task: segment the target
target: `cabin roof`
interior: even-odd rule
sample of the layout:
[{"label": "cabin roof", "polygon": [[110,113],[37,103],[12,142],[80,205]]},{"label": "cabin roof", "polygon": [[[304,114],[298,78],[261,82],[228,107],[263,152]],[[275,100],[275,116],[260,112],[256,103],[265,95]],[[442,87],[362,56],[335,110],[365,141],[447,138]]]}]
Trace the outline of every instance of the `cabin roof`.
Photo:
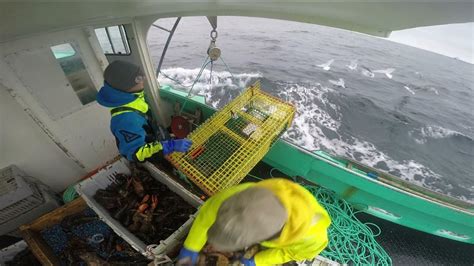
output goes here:
[{"label": "cabin roof", "polygon": [[414,2],[410,0],[376,0],[356,1],[352,0],[340,1],[319,1],[315,0],[291,1],[271,0],[243,1],[209,0],[182,1],[178,0],[162,0],[150,1],[131,0],[115,2],[109,1],[87,1],[75,2],[71,1],[34,3],[19,1],[0,4],[0,42],[21,37],[25,35],[74,27],[81,25],[95,25],[111,23],[120,20],[129,20],[133,18],[145,18],[152,20],[164,17],[191,16],[244,16],[273,18],[318,24],[360,32],[372,35],[385,37],[389,35],[391,31],[423,26],[469,22],[474,20],[473,10],[474,6],[473,1],[443,1],[421,0]]}]

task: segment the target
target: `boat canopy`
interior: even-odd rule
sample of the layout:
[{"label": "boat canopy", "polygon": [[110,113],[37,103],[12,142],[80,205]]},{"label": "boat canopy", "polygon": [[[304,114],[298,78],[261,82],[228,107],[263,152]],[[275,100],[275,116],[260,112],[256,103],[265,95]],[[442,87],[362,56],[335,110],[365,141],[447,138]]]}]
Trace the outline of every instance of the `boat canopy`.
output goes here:
[{"label": "boat canopy", "polygon": [[313,0],[291,1],[271,0],[247,1],[211,0],[183,1],[179,0],[163,0],[149,1],[132,0],[119,2],[109,1],[101,1],[27,2],[19,1],[0,4],[0,43],[5,41],[36,33],[70,28],[81,25],[88,26],[120,20],[148,18],[153,21],[159,18],[185,16],[238,16],[261,17],[304,22],[329,26],[368,34],[383,37],[387,37],[392,31],[424,26],[469,22],[474,21],[474,2],[454,0],[449,1],[429,0],[419,0],[415,2],[411,0],[367,0],[323,1]]}]

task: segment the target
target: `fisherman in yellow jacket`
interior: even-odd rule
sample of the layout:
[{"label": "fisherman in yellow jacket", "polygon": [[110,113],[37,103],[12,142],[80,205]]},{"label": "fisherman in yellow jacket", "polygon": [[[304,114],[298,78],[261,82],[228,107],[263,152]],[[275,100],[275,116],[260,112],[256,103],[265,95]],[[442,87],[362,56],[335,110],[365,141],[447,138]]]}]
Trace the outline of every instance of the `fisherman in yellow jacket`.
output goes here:
[{"label": "fisherman in yellow jacket", "polygon": [[274,178],[255,183],[244,183],[224,190],[209,198],[200,209],[182,249],[178,257],[177,265],[196,265],[199,251],[208,243],[212,245],[214,249],[225,252],[242,250],[255,244],[260,244],[264,249],[250,259],[241,258],[242,265],[271,265],[314,258],[328,245],[327,230],[330,224],[330,217],[324,208],[320,206],[313,195],[303,187],[286,179]]}]

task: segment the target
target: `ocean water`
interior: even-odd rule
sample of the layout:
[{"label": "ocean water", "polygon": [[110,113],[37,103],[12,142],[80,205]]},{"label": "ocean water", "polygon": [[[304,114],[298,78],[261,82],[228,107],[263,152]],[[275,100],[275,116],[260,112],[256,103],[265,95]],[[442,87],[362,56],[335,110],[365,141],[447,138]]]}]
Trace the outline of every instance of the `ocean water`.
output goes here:
[{"label": "ocean water", "polygon": [[[296,105],[297,115],[291,128],[284,134],[283,138],[311,151],[321,149],[337,155],[349,157],[430,189],[447,194],[466,201],[474,202],[474,65],[426,51],[358,33],[309,24],[257,18],[225,17],[219,19],[217,44],[221,51],[225,64],[221,61],[214,63],[212,74],[209,65],[194,86],[192,93],[206,96],[207,103],[219,109],[240,93],[242,89],[260,79],[265,90]],[[210,39],[210,25],[204,17],[183,18],[170,45],[161,71],[172,79],[159,75],[160,84],[169,84],[186,91],[196,78],[205,59]],[[152,26],[148,35],[148,42],[153,60],[157,64],[167,37],[167,33]],[[171,29],[174,19],[164,19],[154,23]]]}]

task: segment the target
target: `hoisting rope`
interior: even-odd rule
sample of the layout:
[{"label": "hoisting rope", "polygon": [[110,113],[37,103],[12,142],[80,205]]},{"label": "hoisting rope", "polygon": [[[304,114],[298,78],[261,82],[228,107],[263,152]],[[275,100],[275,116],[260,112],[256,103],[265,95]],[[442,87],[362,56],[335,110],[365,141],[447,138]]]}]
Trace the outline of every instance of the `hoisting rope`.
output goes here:
[{"label": "hoisting rope", "polygon": [[214,26],[210,34],[211,42],[207,51],[207,56],[203,64],[200,69],[200,70],[195,79],[191,85],[186,85],[182,83],[178,80],[174,78],[169,76],[160,70],[159,73],[176,83],[185,88],[190,88],[187,95],[179,112],[182,113],[185,107],[188,100],[191,96],[195,85],[199,80],[204,71],[209,64],[211,64],[210,68],[209,83],[212,89],[212,78],[214,63],[216,61],[220,58],[226,69],[234,80],[234,76],[230,70],[230,69],[222,57],[220,49],[215,45],[218,34],[217,33],[216,26]]},{"label": "hoisting rope", "polygon": [[[392,265],[391,258],[386,252],[378,243],[374,238],[381,234],[381,230],[376,224],[370,223],[363,223],[354,215],[358,212],[353,209],[348,202],[338,196],[330,190],[319,186],[303,184],[299,183],[314,195],[318,201],[327,211],[332,221],[331,225],[328,230],[329,244],[320,254],[324,257],[342,264],[367,265]],[[259,180],[263,179],[250,174],[248,175]],[[273,177],[272,173],[275,168],[270,171],[270,176]],[[375,232],[371,229],[375,227]]]},{"label": "hoisting rope", "polygon": [[[205,62],[201,68],[200,71],[193,82],[189,85],[186,85],[184,84],[180,81],[168,75],[162,71],[158,72],[162,75],[168,79],[179,85],[184,88],[192,88],[194,85],[200,78],[204,70],[203,67],[205,68],[211,61],[207,61],[208,57],[207,57]],[[235,77],[229,67],[224,60],[222,56],[221,55],[220,59],[225,67],[225,70],[229,73],[233,80]]]},{"label": "hoisting rope", "polygon": [[196,78],[192,84],[188,92],[187,97],[186,97],[180,110],[180,113],[182,113],[184,109],[186,104],[192,93],[194,86],[200,78],[203,72],[207,66],[208,64],[212,62],[212,60],[207,61],[209,57],[207,57]]},{"label": "hoisting rope", "polygon": [[225,62],[222,56],[220,58],[226,69],[229,73],[231,75],[232,79],[235,79],[234,75],[233,75],[228,66]]},{"label": "hoisting rope", "polygon": [[197,83],[205,69],[212,61],[207,59],[209,59],[209,56],[207,56],[197,76],[191,85],[186,85],[182,83],[178,80],[174,79],[174,78],[167,75],[163,72],[162,73],[161,69],[159,73],[169,79],[185,88],[189,88],[187,95],[180,110],[180,113],[182,113],[187,102],[189,98],[190,98],[195,85]]},{"label": "hoisting rope", "polygon": [[182,83],[178,80],[174,78],[167,75],[167,74],[160,70],[160,72],[159,73],[176,83],[185,88],[190,88],[190,90],[188,92],[188,98],[194,86],[200,78],[203,72],[209,63],[211,63],[210,59],[208,62],[209,56],[207,56],[203,63],[197,76],[193,82],[189,85],[186,85]]},{"label": "hoisting rope", "polygon": [[[180,113],[182,113],[186,104],[188,100],[191,96],[195,85],[199,80],[204,71],[209,64],[211,64],[209,80],[209,83],[212,87],[212,76],[214,61],[210,60],[208,60],[210,56],[207,56],[201,68],[193,82],[189,85],[186,85],[174,78],[169,76],[162,71],[158,72],[161,74],[165,77],[179,85],[185,88],[189,88],[188,93],[186,97],[180,110]],[[230,70],[230,69],[224,60],[222,56],[220,56],[220,59],[224,65],[226,70],[228,71],[232,78],[233,79],[235,79],[235,77]]]},{"label": "hoisting rope", "polygon": [[209,80],[209,84],[212,91],[212,75],[213,71],[214,61],[211,60],[210,71]]}]

